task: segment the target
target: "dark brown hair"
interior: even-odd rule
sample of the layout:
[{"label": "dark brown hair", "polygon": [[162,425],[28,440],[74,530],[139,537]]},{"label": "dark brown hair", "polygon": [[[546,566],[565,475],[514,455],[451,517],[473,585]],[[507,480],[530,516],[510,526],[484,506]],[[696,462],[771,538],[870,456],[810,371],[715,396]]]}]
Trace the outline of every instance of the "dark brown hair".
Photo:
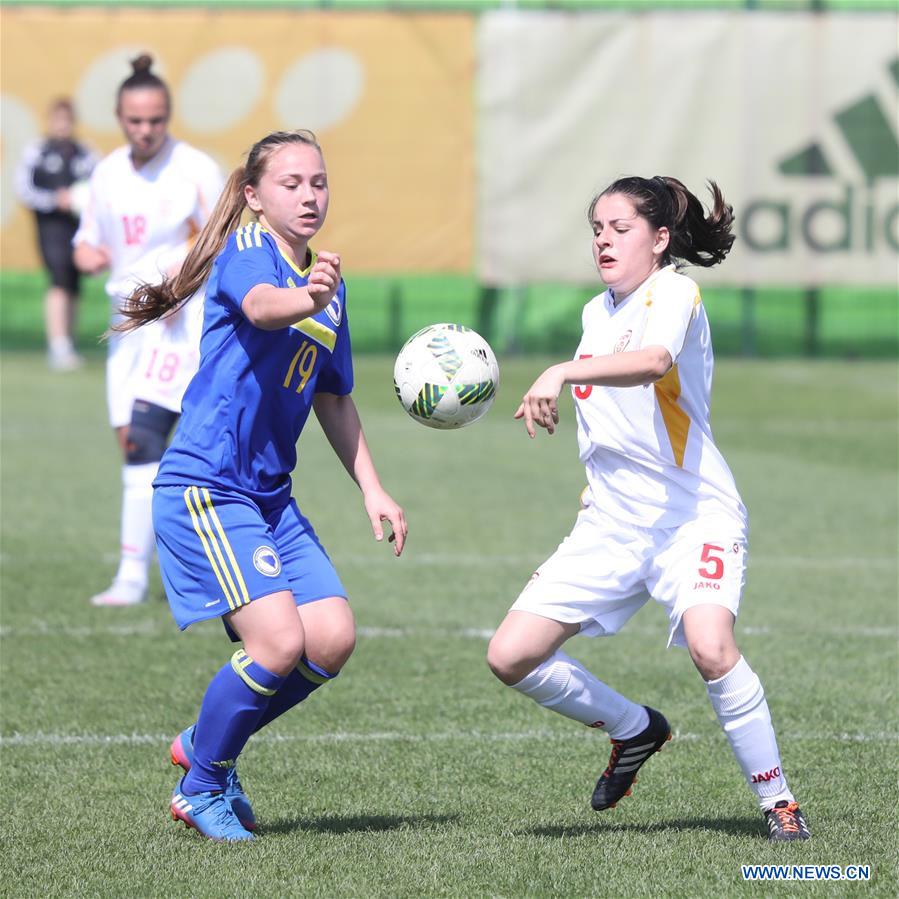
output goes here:
[{"label": "dark brown hair", "polygon": [[216,257],[220,253],[230,234],[239,226],[246,204],[244,187],[257,185],[265,170],[267,161],[273,152],[284,145],[301,143],[314,147],[321,154],[321,149],[314,134],[306,129],[287,132],[274,132],[254,144],[248,155],[245,165],[237,167],[231,174],[210,217],[174,278],[166,278],[159,285],[141,284],[125,302],[121,310],[125,320],[113,328],[117,331],[128,331],[172,314],[188,299],[195,294],[207,279]]},{"label": "dark brown hair", "polygon": [[732,232],[734,218],[732,206],[725,203],[722,192],[714,181],[709,181],[708,186],[713,198],[712,208],[708,215],[699,199],[674,177],[658,176],[649,179],[635,176],[619,178],[592,199],[588,212],[588,219],[592,226],[594,209],[600,197],[613,194],[625,195],[632,200],[637,214],[645,219],[656,229],[666,227],[671,235],[663,259],[664,265],[674,260],[709,267],[722,262],[732,247],[735,237]]},{"label": "dark brown hair", "polygon": [[162,90],[165,96],[167,108],[171,111],[171,96],[167,84],[152,71],[153,59],[149,54],[143,54],[130,61],[133,70],[132,74],[122,82],[117,91],[116,109],[120,109],[121,97],[124,92],[132,90],[151,89]]}]

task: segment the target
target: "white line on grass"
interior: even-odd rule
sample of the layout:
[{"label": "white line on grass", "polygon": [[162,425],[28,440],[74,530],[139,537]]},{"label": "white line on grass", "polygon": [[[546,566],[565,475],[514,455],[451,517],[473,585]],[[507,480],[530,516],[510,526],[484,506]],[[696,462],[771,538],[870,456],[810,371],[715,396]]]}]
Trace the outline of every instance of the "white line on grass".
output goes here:
[{"label": "white line on grass", "polygon": [[[175,626],[151,620],[131,625],[77,626],[51,623],[36,619],[25,626],[0,626],[0,639],[44,637],[58,637],[88,639],[103,637],[161,636],[175,633]],[[372,627],[360,626],[356,634],[363,639],[450,638],[489,640],[495,632],[494,628],[384,627]],[[796,628],[794,633],[829,635],[850,637],[899,639],[899,628],[890,627],[842,626],[830,627]],[[784,627],[758,626],[745,626],[737,624],[737,634],[751,636],[784,634]],[[665,636],[665,626],[661,624],[657,627],[628,625],[623,632],[648,636]],[[222,632],[213,627],[195,632],[195,636],[220,637]]]},{"label": "white line on grass", "polygon": [[[454,553],[407,553],[399,561],[390,556],[336,556],[337,567],[344,565],[375,567],[390,565],[420,567],[435,566],[449,566],[457,568],[492,567],[499,565],[519,565],[525,568],[531,568],[542,563],[545,557],[539,554],[500,554],[496,555],[465,552]],[[806,556],[793,555],[785,556],[754,555],[750,549],[748,557],[748,567],[793,568],[829,570],[833,569],[858,568],[895,569],[899,563],[896,557],[891,555],[862,557]]]},{"label": "white line on grass", "polygon": [[[848,627],[844,628],[836,627],[810,631],[801,631],[807,633],[811,632],[824,634],[841,635],[869,638],[888,637],[899,640],[899,629],[886,627],[861,627]],[[779,634],[784,633],[784,628],[778,628],[767,626],[741,626],[737,625],[737,634],[753,635],[751,636]]]},{"label": "white line on grass", "polygon": [[[253,738],[254,742],[277,744],[282,743],[370,743],[374,742],[423,743],[477,742],[498,743],[532,741],[570,742],[597,738],[594,733],[579,734],[577,730],[567,733],[544,730],[514,732],[460,731],[419,734],[396,732],[336,732],[325,734],[294,734],[262,733]],[[168,745],[172,734],[69,734],[38,732],[16,733],[0,736],[0,746],[7,748],[24,748],[38,746],[58,747],[71,746],[99,747],[117,745]],[[787,733],[781,738],[786,741],[822,741],[842,743],[894,743],[899,739],[899,735],[886,732],[867,733]],[[673,739],[689,742],[717,739],[719,735],[716,731],[703,734],[675,731]]]},{"label": "white line on grass", "polygon": [[[417,567],[489,568],[503,565],[521,566],[525,580],[534,568],[545,560],[547,553],[486,554],[461,551],[453,553],[413,552],[408,550],[400,561],[387,554],[369,555],[335,555],[337,567],[346,566],[377,568],[389,566]],[[897,557],[890,555],[861,557],[756,555],[750,550],[748,558],[749,567],[817,569],[822,570],[868,568],[891,570],[899,565]],[[45,563],[49,558],[55,562],[76,557],[75,550],[42,557]],[[106,566],[118,561],[118,556],[104,554],[99,560]],[[9,564],[13,559],[4,552],[0,557],[0,564]]]}]

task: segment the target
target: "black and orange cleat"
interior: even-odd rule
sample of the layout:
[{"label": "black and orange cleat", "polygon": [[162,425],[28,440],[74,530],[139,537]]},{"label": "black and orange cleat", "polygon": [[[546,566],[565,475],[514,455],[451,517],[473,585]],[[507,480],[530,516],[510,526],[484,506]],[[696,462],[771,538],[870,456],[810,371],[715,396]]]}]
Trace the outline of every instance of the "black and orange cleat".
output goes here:
[{"label": "black and orange cleat", "polygon": [[772,808],[764,813],[768,829],[768,838],[770,842],[781,842],[810,839],[810,831],[798,805],[795,801],[781,800]]},{"label": "black and orange cleat", "polygon": [[646,729],[634,737],[623,740],[611,739],[612,750],[608,766],[598,780],[592,796],[591,805],[594,810],[599,811],[614,807],[620,799],[631,794],[631,787],[636,781],[636,775],[640,767],[672,737],[668,722],[661,713],[653,709],[645,707],[649,716],[649,723]]}]

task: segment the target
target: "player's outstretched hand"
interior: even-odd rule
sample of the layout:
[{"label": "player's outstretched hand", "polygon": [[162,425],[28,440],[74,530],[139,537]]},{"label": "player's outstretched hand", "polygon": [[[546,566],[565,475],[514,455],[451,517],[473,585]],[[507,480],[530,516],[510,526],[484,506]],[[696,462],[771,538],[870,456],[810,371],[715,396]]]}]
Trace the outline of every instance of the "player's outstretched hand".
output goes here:
[{"label": "player's outstretched hand", "polygon": [[105,246],[95,246],[85,243],[80,243],[74,250],[73,259],[77,268],[85,274],[94,275],[98,274],[109,268],[111,256],[110,252]]},{"label": "player's outstretched hand", "polygon": [[527,392],[514,415],[515,420],[524,419],[528,435],[532,438],[536,437],[536,425],[544,428],[552,435],[559,420],[557,401],[564,384],[564,380],[559,366],[553,366],[543,372]]},{"label": "player's outstretched hand", "polygon": [[318,255],[308,278],[307,285],[308,293],[318,311],[325,309],[336,294],[341,278],[341,265],[339,255],[322,250]]},{"label": "player's outstretched hand", "polygon": [[365,495],[364,504],[371,523],[375,539],[379,541],[383,540],[384,534],[383,521],[389,522],[392,532],[387,539],[394,544],[394,555],[398,557],[402,553],[408,531],[408,527],[403,510],[382,488]]}]

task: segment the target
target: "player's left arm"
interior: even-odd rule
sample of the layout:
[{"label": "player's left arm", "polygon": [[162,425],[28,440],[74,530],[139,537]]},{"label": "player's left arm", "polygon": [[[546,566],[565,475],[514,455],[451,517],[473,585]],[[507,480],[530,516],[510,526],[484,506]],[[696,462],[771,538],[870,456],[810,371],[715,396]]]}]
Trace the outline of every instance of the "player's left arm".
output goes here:
[{"label": "player's left arm", "polygon": [[362,429],[361,422],[354,402],[350,394],[340,395],[322,392],[315,395],[313,407],[322,429],[339,459],[362,492],[365,509],[370,520],[375,538],[379,541],[383,539],[383,521],[389,522],[392,532],[387,540],[394,543],[394,553],[397,557],[402,553],[408,529],[403,510],[382,487]]},{"label": "player's left arm", "polygon": [[533,438],[538,424],[552,434],[559,419],[557,399],[565,385],[594,385],[620,387],[638,386],[651,383],[663,377],[672,366],[672,356],[664,346],[650,345],[637,350],[562,362],[547,369],[539,376],[524,396],[514,416],[515,420],[524,418],[527,432]]}]

